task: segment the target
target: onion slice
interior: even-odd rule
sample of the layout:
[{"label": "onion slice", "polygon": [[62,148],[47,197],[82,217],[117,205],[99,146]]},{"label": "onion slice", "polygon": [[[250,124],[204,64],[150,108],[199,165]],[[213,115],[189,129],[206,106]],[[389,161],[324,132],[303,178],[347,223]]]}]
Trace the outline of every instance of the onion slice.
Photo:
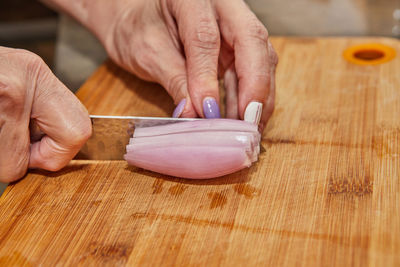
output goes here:
[{"label": "onion slice", "polygon": [[225,119],[211,119],[207,120],[201,120],[158,126],[139,128],[135,129],[134,134],[126,148],[127,152],[124,157],[129,164],[145,169],[168,175],[184,178],[195,179],[200,179],[213,178],[229,174],[251,166],[252,163],[258,160],[258,156],[260,149],[260,136],[256,125],[244,121]]},{"label": "onion slice", "polygon": [[201,132],[216,131],[233,131],[235,132],[240,131],[247,132],[258,133],[258,126],[254,124],[245,121],[228,119],[208,119],[206,120],[198,120],[179,123],[169,124],[160,126],[146,127],[136,129],[134,133],[134,137],[141,137],[161,135],[176,133]]}]

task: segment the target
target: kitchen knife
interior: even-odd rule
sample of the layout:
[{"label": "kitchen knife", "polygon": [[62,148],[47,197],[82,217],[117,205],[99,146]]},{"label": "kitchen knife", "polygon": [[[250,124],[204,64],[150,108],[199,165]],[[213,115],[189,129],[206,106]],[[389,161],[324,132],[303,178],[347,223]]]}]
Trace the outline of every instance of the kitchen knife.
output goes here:
[{"label": "kitchen knife", "polygon": [[[91,115],[90,117],[92,125],[92,135],[76,156],[75,159],[102,160],[123,160],[123,156],[126,152],[126,146],[133,134],[135,128],[140,127],[147,127],[198,120],[194,118],[172,118],[150,117],[118,116],[105,116]],[[31,143],[40,140],[44,134],[40,130],[36,123],[32,120],[30,124],[30,129]]]},{"label": "kitchen knife", "polygon": [[129,140],[133,135],[135,127],[148,127],[197,120],[192,118],[172,118],[150,117],[113,116],[103,116],[91,115],[92,129],[93,129],[91,137],[81,149],[79,153],[76,155],[75,159],[106,160],[122,160],[125,153],[126,155],[126,146],[129,142]]},{"label": "kitchen knife", "polygon": [[[197,118],[179,118],[157,117],[146,117],[124,116],[108,116],[90,115],[92,126],[92,135],[75,157],[75,159],[98,160],[123,160],[123,157],[126,153],[126,146],[133,135],[135,128],[142,127],[146,127],[164,125],[189,121],[202,120]],[[31,142],[39,141],[45,133],[41,132],[35,121],[31,119],[30,126],[30,132]],[[261,151],[262,153],[266,150],[260,145]]]}]

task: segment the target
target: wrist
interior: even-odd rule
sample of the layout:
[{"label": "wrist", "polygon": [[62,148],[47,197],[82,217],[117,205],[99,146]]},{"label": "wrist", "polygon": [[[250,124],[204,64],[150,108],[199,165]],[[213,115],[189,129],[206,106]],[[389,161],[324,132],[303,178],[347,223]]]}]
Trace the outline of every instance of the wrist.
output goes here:
[{"label": "wrist", "polygon": [[87,15],[84,22],[81,23],[96,35],[96,36],[106,48],[110,38],[113,34],[113,30],[121,17],[124,13],[124,5],[127,1],[123,0],[113,1],[105,0],[107,1],[101,1],[101,3],[97,3],[96,1],[87,1],[89,2],[86,8],[87,10]]},{"label": "wrist", "polygon": [[107,38],[111,33],[115,25],[124,12],[126,4],[130,0],[118,0],[114,1],[104,0],[95,1],[91,0],[41,0],[41,1],[54,9],[67,14],[72,17],[88,29],[106,46],[107,42]]}]

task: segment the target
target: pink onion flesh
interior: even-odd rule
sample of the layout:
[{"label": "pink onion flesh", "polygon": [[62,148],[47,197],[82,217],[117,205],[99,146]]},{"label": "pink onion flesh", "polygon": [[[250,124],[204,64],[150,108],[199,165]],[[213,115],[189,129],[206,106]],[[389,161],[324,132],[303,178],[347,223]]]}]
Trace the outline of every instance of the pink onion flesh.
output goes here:
[{"label": "pink onion flesh", "polygon": [[168,175],[184,178],[197,179],[213,178],[229,174],[240,170],[246,167],[250,167],[252,163],[257,161],[260,150],[260,135],[256,125],[244,121],[225,119],[210,119],[178,123],[166,125],[140,128],[135,129],[134,135],[127,146],[127,152],[125,158],[129,164],[145,169]]}]

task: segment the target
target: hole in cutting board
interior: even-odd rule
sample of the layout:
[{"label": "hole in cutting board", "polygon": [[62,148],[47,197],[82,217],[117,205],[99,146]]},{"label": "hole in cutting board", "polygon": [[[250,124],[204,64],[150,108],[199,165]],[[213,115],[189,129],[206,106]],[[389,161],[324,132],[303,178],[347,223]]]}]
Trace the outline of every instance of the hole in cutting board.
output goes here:
[{"label": "hole in cutting board", "polygon": [[353,55],[354,57],[358,59],[367,61],[372,60],[376,60],[384,57],[385,55],[384,51],[383,53],[382,51],[369,49],[370,50],[364,50],[356,51]]},{"label": "hole in cutting board", "polygon": [[367,44],[362,44],[353,46],[346,49],[343,54],[344,57],[348,62],[360,65],[375,65],[385,63],[392,60],[396,57],[396,51],[392,47],[385,45],[377,43],[371,43]]}]

